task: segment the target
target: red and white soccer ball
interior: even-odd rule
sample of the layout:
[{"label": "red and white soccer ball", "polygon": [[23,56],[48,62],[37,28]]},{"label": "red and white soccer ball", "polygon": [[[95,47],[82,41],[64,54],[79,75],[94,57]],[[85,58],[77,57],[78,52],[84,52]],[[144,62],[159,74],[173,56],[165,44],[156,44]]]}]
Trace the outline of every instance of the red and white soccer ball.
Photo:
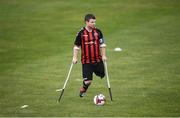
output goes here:
[{"label": "red and white soccer ball", "polygon": [[94,98],[94,104],[100,106],[105,104],[106,100],[104,95],[102,94],[97,94],[99,95],[95,95]]}]

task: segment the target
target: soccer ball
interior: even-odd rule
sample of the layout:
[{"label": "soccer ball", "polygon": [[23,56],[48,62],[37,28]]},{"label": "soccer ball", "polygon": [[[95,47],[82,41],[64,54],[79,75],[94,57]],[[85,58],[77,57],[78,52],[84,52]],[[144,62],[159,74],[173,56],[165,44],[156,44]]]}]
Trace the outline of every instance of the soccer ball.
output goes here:
[{"label": "soccer ball", "polygon": [[94,96],[94,104],[100,106],[105,104],[106,100],[105,101],[105,96],[102,94],[98,94]]}]

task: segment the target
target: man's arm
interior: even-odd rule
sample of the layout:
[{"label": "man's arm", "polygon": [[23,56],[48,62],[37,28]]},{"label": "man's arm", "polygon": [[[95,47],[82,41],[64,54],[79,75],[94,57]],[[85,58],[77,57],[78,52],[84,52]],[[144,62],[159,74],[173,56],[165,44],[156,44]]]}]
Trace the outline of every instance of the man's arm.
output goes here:
[{"label": "man's arm", "polygon": [[100,38],[99,42],[100,40],[100,46],[102,58],[103,61],[106,61],[107,60],[106,53],[106,44],[105,44],[102,32],[98,29],[99,35],[99,40]]},{"label": "man's arm", "polygon": [[76,64],[78,60],[78,56],[79,48],[76,44],[73,49],[73,58],[72,62],[75,64]]},{"label": "man's arm", "polygon": [[105,61],[107,60],[106,53],[106,46],[107,45],[103,44],[100,46],[101,48],[102,60]]}]

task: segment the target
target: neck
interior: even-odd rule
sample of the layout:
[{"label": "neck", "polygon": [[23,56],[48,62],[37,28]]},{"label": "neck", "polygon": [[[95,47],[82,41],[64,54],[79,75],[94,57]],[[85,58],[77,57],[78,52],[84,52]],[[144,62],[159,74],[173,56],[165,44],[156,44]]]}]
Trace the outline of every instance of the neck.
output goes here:
[{"label": "neck", "polygon": [[92,32],[92,28],[87,26],[85,27],[88,32]]}]

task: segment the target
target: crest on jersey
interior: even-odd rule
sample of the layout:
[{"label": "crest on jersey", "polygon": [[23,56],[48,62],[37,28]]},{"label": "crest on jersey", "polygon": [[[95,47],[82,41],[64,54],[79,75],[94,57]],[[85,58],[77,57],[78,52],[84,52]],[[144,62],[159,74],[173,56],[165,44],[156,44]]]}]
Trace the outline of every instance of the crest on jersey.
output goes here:
[{"label": "crest on jersey", "polygon": [[98,36],[98,32],[97,34],[95,31],[94,36]]}]

